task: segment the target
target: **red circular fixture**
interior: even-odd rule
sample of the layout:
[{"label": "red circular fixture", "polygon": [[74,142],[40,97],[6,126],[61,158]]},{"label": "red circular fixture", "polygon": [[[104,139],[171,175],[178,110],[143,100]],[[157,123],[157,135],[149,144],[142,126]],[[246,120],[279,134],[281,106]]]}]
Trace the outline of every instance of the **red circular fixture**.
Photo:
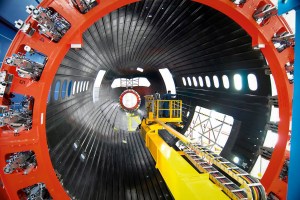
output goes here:
[{"label": "red circular fixture", "polygon": [[141,103],[141,99],[140,96],[135,90],[131,89],[126,89],[128,90],[123,91],[121,95],[120,96],[119,101],[122,108],[124,110],[128,112],[132,112],[138,109]]}]

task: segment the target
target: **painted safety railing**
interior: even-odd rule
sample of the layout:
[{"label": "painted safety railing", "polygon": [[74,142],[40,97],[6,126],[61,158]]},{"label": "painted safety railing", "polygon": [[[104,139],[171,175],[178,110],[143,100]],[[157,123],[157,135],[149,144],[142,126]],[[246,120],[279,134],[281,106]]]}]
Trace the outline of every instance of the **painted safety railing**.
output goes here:
[{"label": "painted safety railing", "polygon": [[182,122],[182,100],[155,100],[152,95],[149,95],[145,96],[146,103],[146,107],[148,119],[148,121],[153,121],[154,119],[158,119],[164,122]]},{"label": "painted safety railing", "polygon": [[159,118],[170,118],[181,119],[182,111],[182,101],[180,100],[155,100],[154,102],[155,104],[154,117]]}]

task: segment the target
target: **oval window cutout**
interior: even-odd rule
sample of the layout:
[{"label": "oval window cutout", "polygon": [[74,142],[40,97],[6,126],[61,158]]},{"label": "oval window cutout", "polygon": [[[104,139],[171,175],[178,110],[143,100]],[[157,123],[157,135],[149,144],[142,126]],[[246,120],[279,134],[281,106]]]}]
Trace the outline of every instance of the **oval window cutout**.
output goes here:
[{"label": "oval window cutout", "polygon": [[69,83],[68,88],[68,97],[70,97],[72,89],[72,79]]},{"label": "oval window cutout", "polygon": [[207,75],[205,78],[206,85],[207,87],[211,87],[211,84],[210,79]]},{"label": "oval window cutout", "polygon": [[81,81],[80,86],[80,92],[82,92],[83,88],[82,89],[83,85],[83,81]]},{"label": "oval window cutout", "polygon": [[227,75],[223,75],[222,77],[223,85],[225,89],[229,89],[230,85],[229,83],[229,79]]},{"label": "oval window cutout", "polygon": [[248,80],[248,85],[250,90],[255,91],[258,89],[258,85],[256,76],[253,74],[249,74],[247,78]]},{"label": "oval window cutout", "polygon": [[54,99],[56,102],[59,98],[60,86],[60,80],[58,80],[57,82],[56,80],[54,95]]},{"label": "oval window cutout", "polygon": [[191,79],[190,77],[187,77],[188,85],[191,86],[192,86]]},{"label": "oval window cutout", "polygon": [[86,89],[86,81],[84,81],[83,87],[83,91],[87,90]]},{"label": "oval window cutout", "polygon": [[204,85],[203,78],[200,76],[198,77],[199,83],[199,84],[202,88]]},{"label": "oval window cutout", "polygon": [[73,94],[74,95],[76,91],[76,87],[77,83],[75,80],[73,87],[72,95]]},{"label": "oval window cutout", "polygon": [[213,77],[214,86],[217,88],[219,88],[219,80],[217,76],[215,74]]},{"label": "oval window cutout", "polygon": [[186,86],[186,80],[183,76],[182,78],[182,81],[184,86]]},{"label": "oval window cutout", "polygon": [[241,90],[242,88],[242,78],[240,74],[235,74],[233,78],[234,78],[234,83],[236,91],[237,90]]},{"label": "oval window cutout", "polygon": [[64,99],[66,95],[67,90],[66,92],[67,88],[67,80],[64,80],[62,87],[61,94],[61,98]]},{"label": "oval window cutout", "polygon": [[193,83],[196,88],[198,85],[198,83],[196,77],[193,77]]},{"label": "oval window cutout", "polygon": [[77,82],[76,93],[78,94],[79,93],[80,85],[80,81]]}]

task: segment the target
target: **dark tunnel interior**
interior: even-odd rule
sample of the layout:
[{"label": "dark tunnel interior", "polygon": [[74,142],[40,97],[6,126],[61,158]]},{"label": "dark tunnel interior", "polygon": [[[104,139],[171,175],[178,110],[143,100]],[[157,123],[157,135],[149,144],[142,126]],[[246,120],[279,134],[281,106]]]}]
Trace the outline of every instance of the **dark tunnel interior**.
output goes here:
[{"label": "dark tunnel interior", "polygon": [[[119,125],[120,118],[125,114],[118,104],[119,97],[124,88],[111,88],[112,81],[117,78],[125,78],[146,77],[151,82],[151,87],[135,87],[143,100],[143,95],[152,94],[157,90],[161,93],[166,92],[163,80],[158,70],[167,67],[173,75],[176,88],[177,98],[183,100],[183,127],[180,133],[185,133],[192,120],[195,107],[199,106],[218,111],[234,118],[233,128],[221,155],[231,161],[234,155],[239,156],[246,164],[240,167],[249,172],[254,165],[266,134],[265,126],[271,116],[267,98],[271,95],[270,77],[265,74],[266,61],[261,52],[253,49],[251,43],[251,37],[235,22],[223,14],[209,7],[187,0],[143,0],[143,1],[125,6],[102,18],[89,28],[83,35],[83,48],[79,50],[70,49],[59,67],[52,85],[47,106],[47,135],[50,154],[54,168],[61,176],[64,188],[77,199],[173,199],[159,172],[155,167],[155,163],[139,135],[138,131],[128,131]],[[182,77],[211,77],[215,75],[221,80],[223,75],[228,75],[230,86],[227,90],[222,83],[219,88],[205,84],[203,88],[182,83]],[[248,88],[248,82],[243,79],[243,89],[238,91],[233,88],[233,76],[237,73],[244,77],[251,73],[257,77],[258,89],[253,91]],[[66,88],[78,81],[89,82],[88,89],[78,93],[67,89],[67,94],[59,95],[61,91],[55,89],[58,82]],[[99,101],[93,103],[93,84],[100,69],[106,71],[99,93]],[[136,67],[144,68],[144,72],[137,72]]]}]

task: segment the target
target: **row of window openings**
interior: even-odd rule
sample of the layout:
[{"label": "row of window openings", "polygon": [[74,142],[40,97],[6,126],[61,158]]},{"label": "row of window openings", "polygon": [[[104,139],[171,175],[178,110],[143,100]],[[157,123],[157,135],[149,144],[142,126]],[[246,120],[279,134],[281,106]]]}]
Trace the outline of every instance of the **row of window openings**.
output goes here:
[{"label": "row of window openings", "polygon": [[[72,79],[68,85],[67,80],[64,80],[64,81],[61,88],[61,82],[60,80],[57,80],[55,84],[54,99],[56,102],[59,98],[59,93],[61,97],[61,99],[64,99],[67,94],[69,98],[70,97],[72,93],[74,95],[81,92],[88,90],[89,85],[89,81],[75,81],[73,85]],[[50,99],[50,91],[48,97],[48,103]],[[60,87],[61,89],[60,91]]]},{"label": "row of window openings", "polygon": [[[192,77],[192,80],[190,77],[184,78],[186,77],[182,77],[182,81],[184,86],[188,86],[186,85],[192,86],[192,82],[195,87],[198,87],[198,82],[199,80],[199,85],[200,87],[204,87],[204,80],[206,85],[209,89],[211,86],[211,80],[209,76],[205,76],[205,78],[203,79],[200,75],[198,78],[198,81],[196,77]],[[255,75],[253,74],[248,74],[247,78],[249,89],[253,91],[256,91],[258,87],[257,79]],[[242,78],[244,78],[239,74],[235,74],[233,77],[234,85],[236,90],[241,90],[243,87],[243,82]],[[222,78],[223,85],[225,89],[229,89],[230,88],[230,84],[229,79],[227,75],[223,75]],[[213,78],[213,83],[215,88],[219,88],[220,86],[220,84],[218,76],[214,75]]]}]

